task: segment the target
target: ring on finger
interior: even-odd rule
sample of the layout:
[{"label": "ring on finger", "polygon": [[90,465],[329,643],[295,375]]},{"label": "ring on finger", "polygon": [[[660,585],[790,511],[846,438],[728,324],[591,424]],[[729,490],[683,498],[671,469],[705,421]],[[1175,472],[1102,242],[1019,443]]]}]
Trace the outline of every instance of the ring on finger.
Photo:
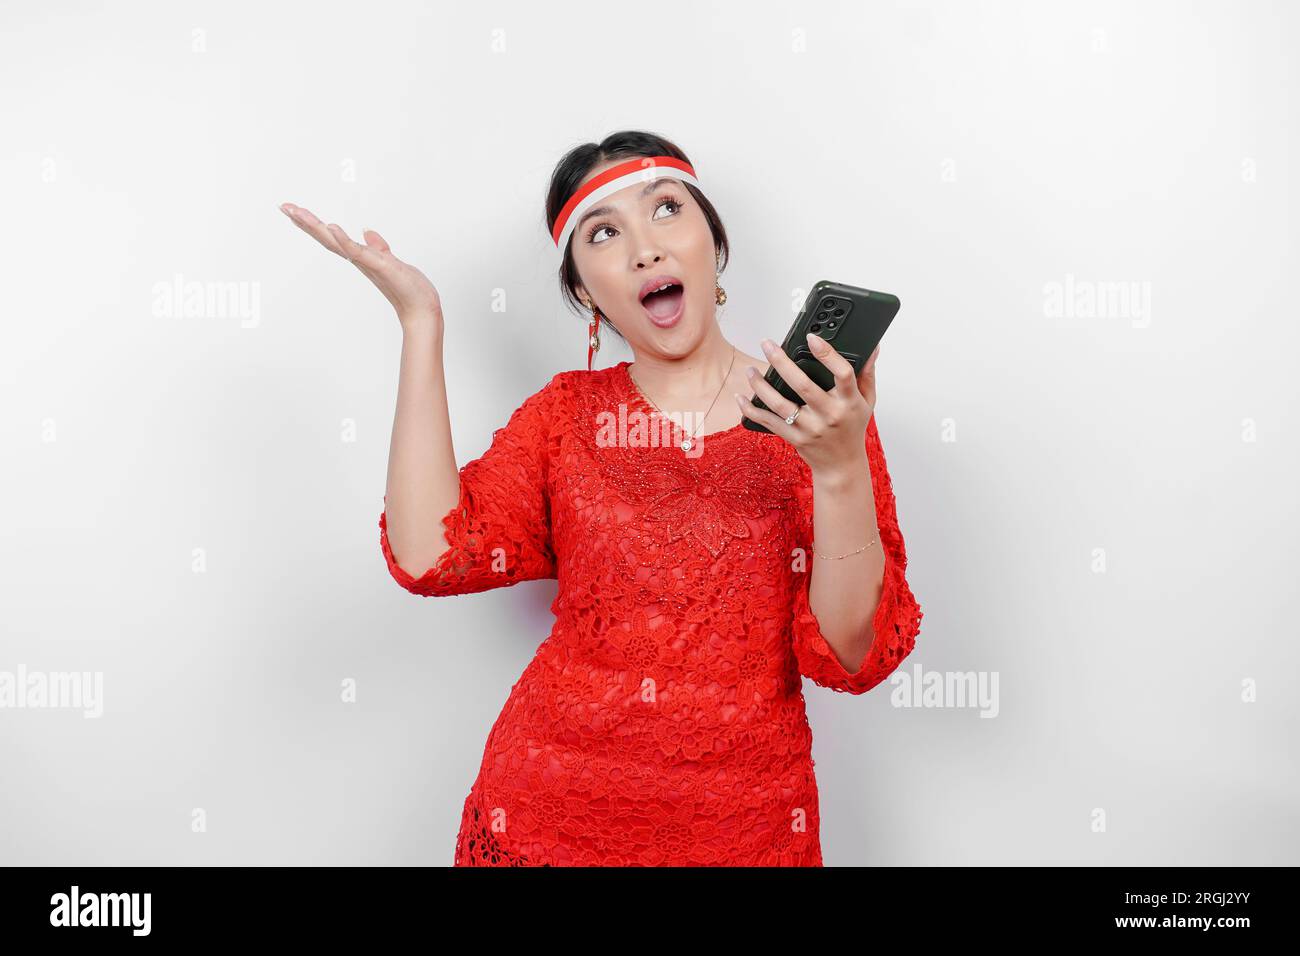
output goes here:
[{"label": "ring on finger", "polygon": [[775,405],[767,405],[768,410],[780,417],[788,424],[793,425],[796,419],[804,406],[789,400],[785,396],[778,393],[780,400],[788,403],[793,406],[793,410],[788,416],[781,416]]}]

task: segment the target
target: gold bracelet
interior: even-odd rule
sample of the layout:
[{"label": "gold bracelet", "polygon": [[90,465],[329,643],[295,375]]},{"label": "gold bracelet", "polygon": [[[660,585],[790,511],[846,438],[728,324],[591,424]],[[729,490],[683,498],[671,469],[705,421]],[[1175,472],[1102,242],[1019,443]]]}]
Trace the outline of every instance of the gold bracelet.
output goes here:
[{"label": "gold bracelet", "polygon": [[838,556],[831,556],[823,555],[815,551],[815,542],[813,542],[813,553],[817,557],[829,560],[838,560],[864,551],[879,540],[878,535],[873,537],[872,541],[865,546],[847,554]]}]

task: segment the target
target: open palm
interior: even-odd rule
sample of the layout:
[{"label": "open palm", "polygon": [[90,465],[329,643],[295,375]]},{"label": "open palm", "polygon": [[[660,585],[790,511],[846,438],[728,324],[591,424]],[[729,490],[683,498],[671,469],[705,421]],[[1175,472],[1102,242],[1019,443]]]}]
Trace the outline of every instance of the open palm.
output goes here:
[{"label": "open palm", "polygon": [[432,314],[441,320],[440,298],[434,285],[419,269],[397,258],[381,235],[372,229],[363,231],[364,244],[353,241],[339,225],[331,223],[327,225],[305,208],[284,202],[279,208],[301,229],[312,236],[326,248],[353,263],[380,291],[394,308],[403,324],[410,318]]}]

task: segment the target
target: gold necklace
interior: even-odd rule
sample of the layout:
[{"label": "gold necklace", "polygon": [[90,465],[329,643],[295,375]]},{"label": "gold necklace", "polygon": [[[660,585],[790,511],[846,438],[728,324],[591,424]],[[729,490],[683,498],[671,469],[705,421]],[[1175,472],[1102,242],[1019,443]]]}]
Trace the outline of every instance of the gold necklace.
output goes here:
[{"label": "gold necklace", "polygon": [[[695,435],[699,430],[707,416],[711,411],[728,379],[733,368],[736,351],[733,344],[731,363],[720,387],[718,392],[708,410],[697,425],[694,432],[683,440],[680,445],[683,451],[688,453],[693,446]],[[629,369],[627,373],[635,388],[663,417],[668,418],[636,382]]]}]

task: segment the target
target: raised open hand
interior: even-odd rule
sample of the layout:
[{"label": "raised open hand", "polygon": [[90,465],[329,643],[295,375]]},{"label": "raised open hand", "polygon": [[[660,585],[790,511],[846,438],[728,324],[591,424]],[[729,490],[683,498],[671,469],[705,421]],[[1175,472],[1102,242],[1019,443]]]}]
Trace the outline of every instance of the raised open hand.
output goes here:
[{"label": "raised open hand", "polygon": [[284,202],[279,208],[301,229],[330,251],[351,262],[372,282],[392,305],[404,327],[411,322],[434,320],[440,327],[442,320],[440,299],[435,287],[420,270],[397,258],[381,235],[373,230],[363,231],[364,244],[353,241],[339,225],[331,223],[327,225],[305,208]]}]

